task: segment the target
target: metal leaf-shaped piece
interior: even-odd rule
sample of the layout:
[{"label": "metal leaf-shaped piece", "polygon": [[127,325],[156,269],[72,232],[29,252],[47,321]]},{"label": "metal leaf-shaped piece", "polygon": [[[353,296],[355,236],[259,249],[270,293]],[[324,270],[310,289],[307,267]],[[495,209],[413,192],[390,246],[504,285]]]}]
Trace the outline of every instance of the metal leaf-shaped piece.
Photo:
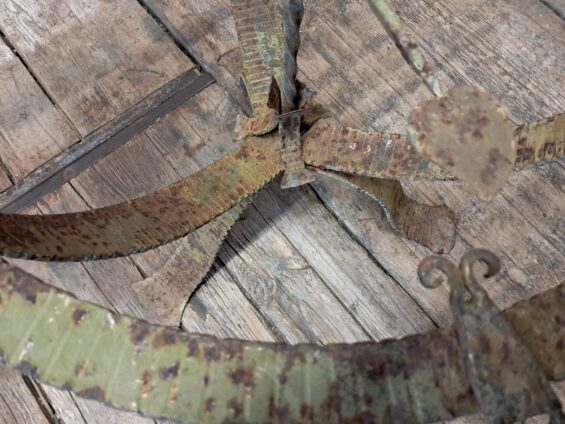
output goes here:
[{"label": "metal leaf-shaped piece", "polygon": [[447,96],[430,100],[415,108],[410,115],[408,133],[414,146],[428,159],[439,165],[450,173],[466,183],[467,187],[482,200],[491,200],[501,188],[512,171],[516,156],[516,147],[509,118],[490,95],[475,87],[465,86],[456,86],[450,90]]}]

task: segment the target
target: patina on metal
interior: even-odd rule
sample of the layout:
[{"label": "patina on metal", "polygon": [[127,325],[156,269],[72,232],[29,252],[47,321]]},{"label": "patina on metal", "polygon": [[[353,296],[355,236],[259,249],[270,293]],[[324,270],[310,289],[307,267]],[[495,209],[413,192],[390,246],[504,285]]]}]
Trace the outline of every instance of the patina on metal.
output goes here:
[{"label": "patina on metal", "polygon": [[3,255],[32,259],[55,260],[86,260],[122,256],[145,251],[181,237],[206,224],[216,217],[243,201],[270,181],[284,169],[280,153],[280,147],[275,136],[259,138],[248,138],[246,142],[212,165],[176,183],[138,199],[95,210],[68,214],[46,215],[14,215],[0,214],[0,249]]},{"label": "patina on metal", "polygon": [[[439,166],[424,157],[414,146],[406,135],[400,134],[365,131],[346,127],[330,119],[321,119],[313,124],[309,131],[302,138],[304,149],[304,160],[306,164],[324,169],[371,177],[404,180],[435,180],[456,179]],[[514,128],[514,143],[517,147],[514,170],[519,171],[533,165],[542,165],[549,161],[562,157],[565,151],[565,115],[561,114],[555,117],[519,126]]]},{"label": "patina on metal", "polygon": [[[550,395],[538,368],[530,362],[522,366],[518,359],[532,360],[523,350],[531,351],[534,357],[549,356],[557,359],[545,363],[543,369],[551,379],[563,380],[563,331],[556,343],[550,342],[555,323],[565,321],[565,284],[515,306],[504,313],[504,317],[521,314],[530,309],[536,311],[536,320],[523,320],[514,333],[499,322],[503,315],[489,307],[487,320],[477,333],[466,322],[479,312],[466,306],[455,328],[434,330],[426,334],[375,343],[369,342],[321,346],[309,344],[291,345],[220,339],[153,325],[127,316],[116,315],[105,309],[76,299],[70,295],[46,284],[5,261],[0,261],[0,360],[9,367],[40,381],[113,406],[148,416],[168,418],[184,422],[235,422],[280,423],[333,422],[423,423],[447,420],[491,409],[475,386],[477,364],[491,364],[494,358],[507,357],[511,363],[502,365],[501,382],[508,383],[507,375],[529,384],[530,395],[519,405],[521,418],[545,412],[556,413],[557,403],[548,406],[543,400]],[[498,344],[498,331],[503,334],[507,349]],[[483,332],[492,350],[484,351]],[[471,365],[467,359],[469,351],[475,354]],[[467,334],[461,338],[461,319]],[[517,338],[525,334],[523,345]],[[508,370],[521,371],[518,376]]]},{"label": "patina on metal", "polygon": [[242,79],[249,97],[253,112],[253,117],[239,116],[234,135],[235,140],[241,140],[250,135],[264,135],[274,130],[278,124],[278,115],[280,111],[280,91],[278,85],[282,63],[282,56],[280,52],[283,47],[283,32],[281,16],[273,5],[271,1],[241,0],[231,0],[233,17],[235,21],[239,44],[242,54],[243,69]]},{"label": "patina on metal", "polygon": [[467,371],[468,378],[479,407],[489,423],[504,423],[523,422],[534,413],[549,413],[551,424],[560,424],[565,422],[565,417],[559,399],[549,384],[547,377],[532,353],[513,327],[504,317],[475,278],[472,267],[479,262],[487,266],[486,279],[500,272],[501,263],[493,253],[486,250],[473,250],[463,257],[458,268],[444,257],[429,257],[420,264],[418,272],[422,283],[428,287],[435,288],[440,280],[433,273],[439,271],[446,275],[451,289],[451,306],[455,316],[455,324],[461,357]]},{"label": "patina on metal", "polygon": [[455,86],[449,91],[448,95],[428,101],[414,109],[409,118],[408,134],[413,144],[424,156],[464,182],[468,188],[482,200],[491,200],[505,183],[513,168],[516,158],[516,149],[509,118],[489,94],[475,87],[465,86]]},{"label": "patina on metal", "polygon": [[531,124],[522,125],[515,129],[515,137],[517,148],[516,161],[515,168],[522,168],[534,164],[560,157],[565,154],[565,114],[562,114]]}]

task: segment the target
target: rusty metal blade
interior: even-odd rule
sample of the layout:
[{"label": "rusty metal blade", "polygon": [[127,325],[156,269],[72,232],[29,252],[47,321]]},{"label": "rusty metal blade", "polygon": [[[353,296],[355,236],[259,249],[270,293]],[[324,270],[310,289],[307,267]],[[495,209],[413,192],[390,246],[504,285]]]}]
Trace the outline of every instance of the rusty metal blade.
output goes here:
[{"label": "rusty metal blade", "polygon": [[483,200],[491,200],[505,183],[511,172],[516,158],[516,149],[509,118],[489,94],[475,87],[467,86],[454,86],[446,96],[425,102],[413,110],[409,118],[408,134],[411,141],[424,157],[434,162],[465,183],[468,189]]},{"label": "rusty metal blade", "polygon": [[242,76],[253,111],[253,118],[241,117],[239,134],[236,134],[236,139],[241,139],[241,134],[262,135],[274,130],[278,124],[277,116],[280,111],[280,99],[276,98],[278,90],[277,83],[280,82],[282,61],[283,35],[282,20],[274,1],[240,0],[232,0],[232,13],[234,17],[239,44],[242,54],[243,67]]},{"label": "rusty metal blade", "polygon": [[[219,339],[151,325],[127,316],[119,316],[97,306],[77,300],[3,261],[0,265],[0,360],[9,367],[51,385],[73,391],[80,396],[153,417],[163,417],[186,422],[346,422],[421,423],[445,420],[478,412],[454,331],[449,329],[378,343],[360,343],[348,345],[286,345]],[[565,284],[514,307],[505,313],[511,322],[517,321],[512,316],[522,316],[535,309],[537,320],[518,319],[517,331],[536,357],[550,356],[558,359],[544,363],[546,375],[559,380],[564,378],[562,347],[565,337],[561,323],[565,321]],[[540,411],[527,411],[533,415]]]},{"label": "rusty metal blade", "polygon": [[36,215],[0,214],[0,250],[4,255],[26,258],[54,260],[87,260],[121,256],[144,251],[179,238],[202,226],[248,197],[266,184],[283,170],[279,144],[274,137],[249,138],[249,139],[226,156],[208,167],[176,183],[141,198],[96,210],[58,215]]},{"label": "rusty metal blade", "polygon": [[179,325],[187,299],[202,282],[209,271],[220,247],[231,228],[240,217],[251,201],[244,201],[197,230],[192,232],[180,240],[173,253],[159,270],[150,276],[131,285],[141,302],[145,304],[152,315],[157,317],[162,325],[175,326]]},{"label": "rusty metal blade", "polygon": [[323,174],[339,180],[359,189],[380,205],[384,210],[389,224],[407,238],[415,241],[425,246],[435,253],[443,254],[451,251],[455,243],[456,225],[454,213],[446,205],[432,206],[417,202],[406,195],[399,181],[374,178],[324,171],[319,170]]},{"label": "rusty metal blade", "polygon": [[[323,119],[316,122],[302,138],[304,147],[304,160],[309,165],[326,169],[371,177],[416,180],[437,180],[454,179],[451,175],[432,162],[424,158],[412,145],[405,135],[389,133],[371,132],[345,127],[332,120]],[[555,117],[517,127],[514,131],[514,139],[517,146],[517,154],[513,170],[520,170],[531,165],[541,165],[550,160],[562,157],[565,153],[565,113]]]},{"label": "rusty metal blade", "polygon": [[292,188],[307,184],[314,180],[313,175],[305,167],[302,157],[301,126],[303,113],[297,111],[300,101],[296,77],[298,73],[297,57],[301,42],[299,29],[304,15],[304,8],[302,0],[285,0],[280,8],[283,22],[283,48],[281,52],[282,57],[281,86],[282,111],[284,115],[280,118],[279,131],[282,142],[282,157],[285,164],[285,171],[281,184],[282,189]]},{"label": "rusty metal blade", "polygon": [[396,134],[371,132],[345,127],[333,120],[324,119],[316,122],[306,134],[302,137],[304,160],[307,164],[325,169],[378,178],[407,179],[428,179],[432,180],[450,178],[450,176],[437,165],[426,159],[413,147],[404,135]]},{"label": "rusty metal blade", "polygon": [[521,125],[515,129],[515,138],[517,145],[517,155],[515,167],[523,168],[541,161],[550,160],[565,155],[565,114],[561,114],[532,124]]}]

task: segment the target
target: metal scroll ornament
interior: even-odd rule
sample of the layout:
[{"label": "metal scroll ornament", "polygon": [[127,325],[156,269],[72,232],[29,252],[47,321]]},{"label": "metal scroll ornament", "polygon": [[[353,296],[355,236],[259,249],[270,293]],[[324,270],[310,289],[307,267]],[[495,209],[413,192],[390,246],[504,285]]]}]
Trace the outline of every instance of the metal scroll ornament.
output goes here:
[{"label": "metal scroll ornament", "polygon": [[[547,381],[565,380],[565,285],[500,312],[473,277],[473,263],[485,262],[493,274],[498,268],[497,258],[485,251],[471,251],[458,267],[437,256],[423,262],[419,271],[423,283],[435,286],[434,270],[448,275],[455,326],[397,340],[347,345],[285,345],[221,339],[155,326],[81,301],[42,282],[3,260],[0,264],[0,360],[8,366],[44,382],[126,410],[188,422],[343,422],[424,423],[451,419],[481,411],[492,422],[508,422],[547,412],[554,424],[564,422],[560,404]],[[448,207],[419,204],[405,195],[400,181],[459,179],[481,199],[492,199],[511,172],[563,155],[565,146],[565,115],[515,128],[491,96],[474,87],[454,87],[445,96],[431,67],[386,0],[369,1],[402,53],[436,97],[414,110],[409,119],[408,136],[373,132],[342,126],[315,98],[314,93],[297,80],[303,2],[297,0],[273,1],[231,0],[243,61],[242,77],[254,114],[238,118],[233,137],[238,143],[230,154],[197,173],[144,197],[97,210],[59,215],[34,215],[0,214],[0,250],[7,256],[46,260],[92,260],[140,253],[191,233],[194,249],[204,250],[208,259],[254,194],[281,174],[285,189],[312,182],[320,172],[365,192],[386,209],[390,222],[404,235],[439,253],[451,250],[455,235],[455,219]],[[205,270],[211,261],[194,260],[194,266]],[[212,229],[216,240],[197,233],[205,228]]]}]

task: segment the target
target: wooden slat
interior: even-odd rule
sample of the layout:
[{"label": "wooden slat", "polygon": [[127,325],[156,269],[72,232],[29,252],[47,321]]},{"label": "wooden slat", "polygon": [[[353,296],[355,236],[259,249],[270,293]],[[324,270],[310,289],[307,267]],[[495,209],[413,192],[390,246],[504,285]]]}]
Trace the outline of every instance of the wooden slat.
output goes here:
[{"label": "wooden slat", "polygon": [[86,2],[77,0],[7,0],[0,3],[0,29],[15,47],[47,91],[69,118],[82,136],[86,135],[126,110],[170,80],[193,67],[192,62],[176,47],[174,43],[145,10],[134,0],[112,1],[95,0]]},{"label": "wooden slat", "polygon": [[[0,38],[0,142],[1,160],[14,182],[18,182],[36,168],[77,141],[78,137],[66,120],[64,115],[55,107],[27,71],[22,63],[5,43]],[[12,184],[5,177],[0,179],[0,189],[5,189]]]},{"label": "wooden slat", "polygon": [[36,400],[32,395],[26,386],[22,378],[16,373],[0,367],[0,380],[1,384],[0,399],[0,421],[4,424],[25,424],[29,423],[40,424],[48,424],[49,422],[41,410]]},{"label": "wooden slat", "polygon": [[35,203],[46,194],[55,190],[66,183],[71,177],[77,175],[101,158],[113,151],[147,128],[162,117],[214,82],[210,75],[199,73],[196,69],[192,69],[166,84],[123,113],[117,118],[102,126],[59,154],[55,156],[33,171],[28,176],[0,194],[0,210],[4,213],[16,213]]},{"label": "wooden slat", "polygon": [[565,0],[540,0],[541,2],[549,8],[555,13],[562,19],[565,20]]}]

